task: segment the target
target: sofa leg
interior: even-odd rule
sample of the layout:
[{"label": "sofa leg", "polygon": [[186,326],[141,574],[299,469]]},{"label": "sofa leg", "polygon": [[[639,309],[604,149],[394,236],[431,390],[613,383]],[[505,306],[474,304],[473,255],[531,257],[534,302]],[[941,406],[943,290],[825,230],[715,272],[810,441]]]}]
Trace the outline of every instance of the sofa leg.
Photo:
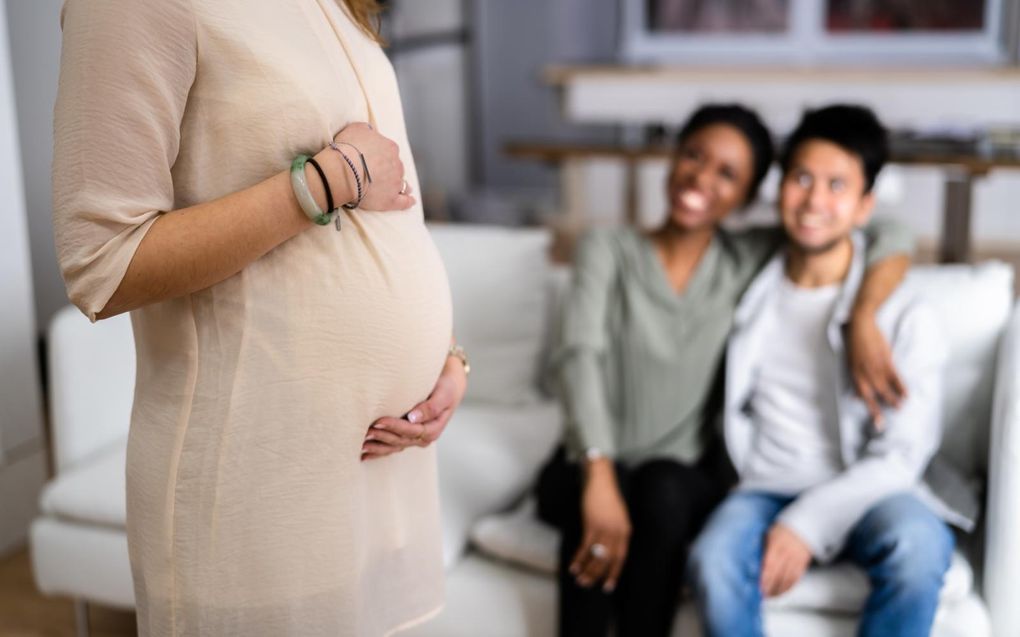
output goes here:
[{"label": "sofa leg", "polygon": [[76,637],[89,637],[90,632],[89,621],[88,605],[86,601],[79,599],[74,599],[74,606]]}]

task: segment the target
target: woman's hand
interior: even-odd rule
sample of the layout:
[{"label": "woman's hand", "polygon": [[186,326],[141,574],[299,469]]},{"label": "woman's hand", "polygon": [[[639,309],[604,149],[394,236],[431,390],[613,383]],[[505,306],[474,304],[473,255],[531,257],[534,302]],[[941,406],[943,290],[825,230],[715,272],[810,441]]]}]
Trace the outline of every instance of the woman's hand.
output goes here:
[{"label": "woman's hand", "polygon": [[582,514],[583,534],[581,543],[570,565],[570,571],[576,578],[579,585],[587,587],[603,581],[603,590],[608,593],[615,589],[626,560],[631,532],[631,525],[628,513],[617,483],[613,465],[610,459],[602,458],[590,462],[587,468],[587,476],[582,496]]},{"label": "woman's hand", "polygon": [[848,353],[850,369],[856,390],[866,405],[873,418],[877,430],[881,430],[883,423],[880,401],[897,409],[908,393],[894,366],[890,347],[887,340],[878,327],[873,312],[855,312],[850,324]]},{"label": "woman's hand", "polygon": [[[393,141],[383,136],[366,123],[353,123],[341,130],[334,139],[340,149],[354,164],[358,172],[364,194],[359,207],[364,210],[381,211],[404,210],[412,206],[415,202],[410,186],[406,184],[404,166],[400,158],[398,145]],[[349,167],[343,159],[338,157],[352,193],[356,196],[357,186]],[[365,177],[358,152],[364,155],[371,178],[370,184]],[[344,144],[351,144],[356,150]]]},{"label": "woman's hand", "polygon": [[467,385],[467,378],[464,365],[460,359],[449,356],[438,380],[427,400],[417,405],[403,418],[380,417],[368,430],[362,450],[362,460],[374,459],[395,453],[411,446],[426,447],[439,438],[453,413],[463,398]]}]

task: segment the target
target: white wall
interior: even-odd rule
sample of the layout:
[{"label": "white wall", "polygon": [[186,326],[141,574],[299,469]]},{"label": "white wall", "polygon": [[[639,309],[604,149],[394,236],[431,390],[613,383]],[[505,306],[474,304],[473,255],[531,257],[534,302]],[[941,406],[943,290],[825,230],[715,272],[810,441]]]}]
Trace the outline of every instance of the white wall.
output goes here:
[{"label": "white wall", "polygon": [[39,372],[36,356],[36,328],[21,169],[5,14],[0,11],[0,191],[5,195],[0,201],[0,291],[0,393],[0,529],[0,555],[24,540],[29,522],[35,514],[38,494],[45,476],[45,457],[42,441],[42,423]]},{"label": "white wall", "polygon": [[17,112],[17,127],[20,135],[24,185],[34,284],[34,305],[38,331],[42,332],[54,312],[67,303],[66,293],[57,267],[52,233],[51,214],[52,201],[50,172],[53,152],[52,121],[59,69],[60,40],[59,17],[62,0],[6,0],[7,26],[4,30],[5,39],[9,36]]},{"label": "white wall", "polygon": [[618,129],[612,121],[609,126],[574,126],[561,112],[555,91],[542,80],[545,69],[551,64],[604,63],[615,59],[617,42],[617,1],[565,0],[474,0],[472,4],[474,115],[481,125],[476,133],[474,161],[479,185],[492,189],[523,192],[556,189],[556,173],[548,166],[539,162],[518,160],[507,156],[503,148],[509,140],[553,140],[566,143],[613,143]]},{"label": "white wall", "polygon": [[[394,63],[398,78],[408,132],[422,186],[424,203],[441,205],[451,193],[461,193],[468,188],[469,117],[466,84],[468,59],[466,46],[456,42],[444,42],[433,46],[402,52],[397,48]],[[410,38],[459,32],[465,25],[462,0],[403,0],[394,4],[392,38],[397,44]]]}]

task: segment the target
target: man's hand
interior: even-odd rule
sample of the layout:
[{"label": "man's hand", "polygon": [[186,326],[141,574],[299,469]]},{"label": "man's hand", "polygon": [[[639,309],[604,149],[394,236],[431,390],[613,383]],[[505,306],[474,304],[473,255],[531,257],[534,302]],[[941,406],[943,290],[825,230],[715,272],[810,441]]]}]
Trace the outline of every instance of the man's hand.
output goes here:
[{"label": "man's hand", "polygon": [[767,533],[765,549],[762,564],[760,585],[763,596],[770,597],[781,595],[793,587],[806,571],[812,559],[812,553],[807,544],[792,530],[781,524],[774,524]]},{"label": "man's hand", "polygon": [[855,311],[849,329],[849,344],[848,353],[850,369],[856,390],[871,414],[877,430],[882,430],[883,420],[880,402],[897,409],[907,394],[906,388],[894,366],[890,347],[887,340],[878,327],[873,313],[869,311]]},{"label": "man's hand", "polygon": [[363,445],[361,460],[367,460],[377,458],[401,451],[410,446],[426,447],[440,437],[453,413],[463,398],[467,385],[467,377],[463,363],[457,357],[448,357],[440,376],[427,400],[414,406],[404,418],[383,417],[378,420],[369,428]]}]

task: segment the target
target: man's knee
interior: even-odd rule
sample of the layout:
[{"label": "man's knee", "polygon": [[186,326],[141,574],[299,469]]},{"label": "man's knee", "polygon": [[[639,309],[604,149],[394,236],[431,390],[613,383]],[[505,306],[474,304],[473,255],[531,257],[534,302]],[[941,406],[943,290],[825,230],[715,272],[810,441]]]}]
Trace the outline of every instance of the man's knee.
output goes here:
[{"label": "man's knee", "polygon": [[693,586],[700,591],[721,591],[741,586],[748,581],[757,582],[758,560],[747,554],[746,547],[740,547],[733,536],[725,533],[718,528],[708,529],[700,535],[692,546],[688,561],[688,578]]},{"label": "man's knee", "polygon": [[915,498],[907,496],[897,496],[886,501],[874,509],[864,520],[865,530],[871,536],[868,541],[872,546],[871,552],[875,575],[903,589],[924,590],[940,589],[944,574],[949,566],[955,541],[951,531],[947,525]]}]

